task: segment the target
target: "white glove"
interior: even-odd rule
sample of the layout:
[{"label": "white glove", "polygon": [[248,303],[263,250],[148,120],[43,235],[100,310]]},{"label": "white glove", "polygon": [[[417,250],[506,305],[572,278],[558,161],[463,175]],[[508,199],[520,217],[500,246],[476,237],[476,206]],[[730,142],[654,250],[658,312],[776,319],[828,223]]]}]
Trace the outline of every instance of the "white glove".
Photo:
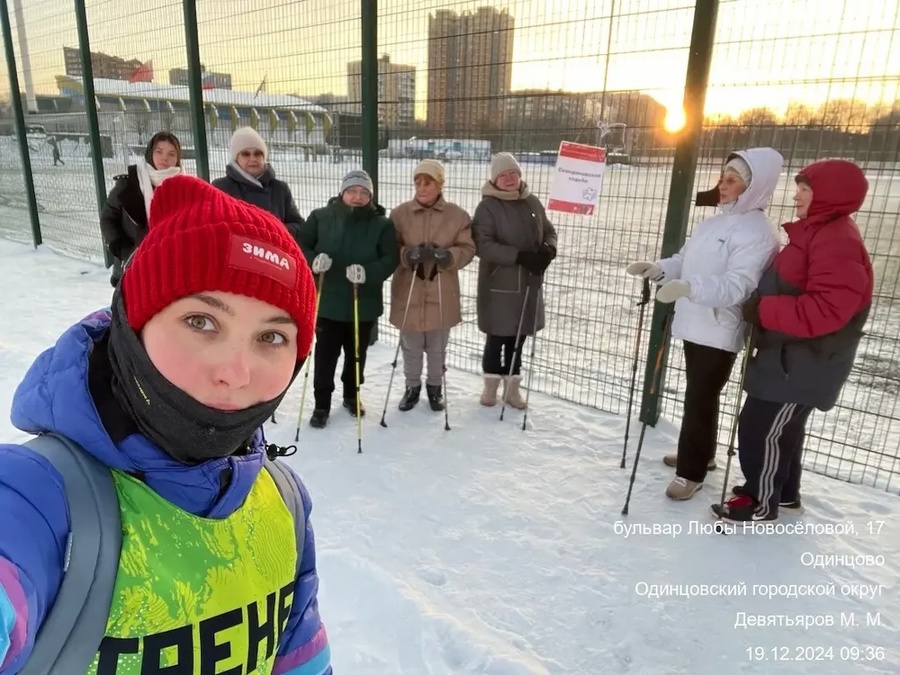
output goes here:
[{"label": "white glove", "polygon": [[626,272],[631,275],[643,278],[647,278],[653,281],[657,281],[663,277],[664,273],[661,267],[652,262],[642,261],[633,262],[626,267]]},{"label": "white glove", "polygon": [[320,253],[312,261],[311,269],[314,274],[318,274],[326,272],[332,267],[332,259],[325,253]]},{"label": "white glove", "polygon": [[366,280],[366,275],[364,267],[358,264],[354,264],[346,267],[346,276],[351,284],[364,284]]},{"label": "white glove", "polygon": [[656,298],[659,302],[668,304],[674,302],[680,298],[689,296],[691,292],[691,287],[688,281],[678,279],[668,282],[661,286],[656,294]]}]

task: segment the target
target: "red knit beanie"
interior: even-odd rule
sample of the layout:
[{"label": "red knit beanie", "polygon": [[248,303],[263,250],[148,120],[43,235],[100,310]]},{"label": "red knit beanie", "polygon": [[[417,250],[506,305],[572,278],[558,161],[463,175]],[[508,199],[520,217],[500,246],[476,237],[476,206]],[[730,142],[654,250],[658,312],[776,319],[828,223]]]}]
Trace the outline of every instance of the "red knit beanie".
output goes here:
[{"label": "red knit beanie", "polygon": [[121,283],[127,319],[133,330],[138,333],[150,319],[170,304],[186,296],[207,291],[229,292],[257,299],[283,310],[293,318],[298,328],[297,359],[305,359],[310,351],[314,332],[315,290],[312,274],[297,244],[282,222],[267,212],[233,198],[194,176],[176,175],[165,180],[154,192],[149,219],[149,231],[127,264]]}]

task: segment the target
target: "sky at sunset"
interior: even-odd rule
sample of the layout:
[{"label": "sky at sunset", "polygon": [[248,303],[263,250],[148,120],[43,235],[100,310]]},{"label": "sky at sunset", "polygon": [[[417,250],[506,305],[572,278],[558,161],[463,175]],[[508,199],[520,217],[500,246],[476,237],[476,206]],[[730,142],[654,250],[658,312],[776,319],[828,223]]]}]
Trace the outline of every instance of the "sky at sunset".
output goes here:
[{"label": "sky at sunset", "polygon": [[[736,114],[749,107],[766,106],[781,114],[791,100],[815,105],[838,98],[856,98],[875,104],[900,99],[900,2],[887,0],[721,0],[706,114]],[[672,109],[681,105],[694,5],[690,0],[515,0],[493,4],[516,17],[511,88],[581,91],[640,89]],[[347,94],[346,64],[360,54],[360,0],[205,0],[198,3],[202,62],[211,70],[233,73],[235,89],[254,91],[266,74],[269,93]],[[93,50],[153,62],[157,82],[168,82],[168,68],[185,66],[185,42],[180,0],[87,0]],[[417,68],[417,117],[424,117],[427,94],[427,30],[429,13],[438,9],[471,10],[489,3],[428,0],[379,0],[379,53]],[[59,0],[21,0],[35,88],[38,93],[57,93],[54,76],[64,73],[62,46],[77,46],[77,30],[71,2]],[[9,2],[14,35],[18,44],[17,21]],[[3,68],[0,91],[9,88]]]}]

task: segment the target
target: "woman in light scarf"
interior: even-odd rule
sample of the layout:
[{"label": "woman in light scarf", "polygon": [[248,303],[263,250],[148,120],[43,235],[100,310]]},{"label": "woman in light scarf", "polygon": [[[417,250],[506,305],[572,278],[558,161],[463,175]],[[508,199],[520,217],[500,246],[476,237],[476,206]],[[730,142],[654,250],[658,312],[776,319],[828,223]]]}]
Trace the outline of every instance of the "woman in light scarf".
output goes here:
[{"label": "woman in light scarf", "polygon": [[115,184],[108,196],[106,204],[101,214],[101,230],[105,244],[114,258],[111,284],[115,287],[118,283],[124,265],[148,231],[148,221],[154,190],[166,179],[182,172],[181,162],[182,154],[180,142],[173,133],[162,131],[155,134],[149,141],[143,158],[128,167],[127,173],[114,177]]}]

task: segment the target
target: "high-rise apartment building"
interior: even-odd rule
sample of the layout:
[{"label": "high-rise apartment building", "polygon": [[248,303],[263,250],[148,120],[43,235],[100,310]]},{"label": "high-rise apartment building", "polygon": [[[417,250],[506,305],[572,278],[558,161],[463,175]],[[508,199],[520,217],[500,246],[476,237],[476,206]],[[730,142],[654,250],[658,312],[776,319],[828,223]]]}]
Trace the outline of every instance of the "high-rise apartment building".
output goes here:
[{"label": "high-rise apartment building", "polygon": [[[415,110],[415,88],[416,70],[414,66],[392,63],[388,55],[383,55],[378,61],[378,110],[379,124],[392,128],[409,128],[414,124]],[[349,112],[360,114],[362,110],[362,80],[361,75],[362,61],[347,63]]]},{"label": "high-rise apartment building", "polygon": [[[123,80],[128,80],[142,65],[142,61],[135,59],[127,60],[119,57],[97,52],[91,52],[91,64],[94,78],[99,78]],[[74,77],[83,77],[80,50],[76,48],[63,47],[65,68],[66,75]],[[152,82],[152,72],[149,77]]]},{"label": "high-rise apartment building", "polygon": [[514,18],[507,11],[489,7],[482,7],[472,12],[457,13],[449,10],[439,10],[429,16],[428,61],[428,93],[427,120],[429,128],[434,132],[452,135],[469,134],[488,128],[499,128],[504,124],[506,109],[505,98],[510,90],[514,32]]}]

